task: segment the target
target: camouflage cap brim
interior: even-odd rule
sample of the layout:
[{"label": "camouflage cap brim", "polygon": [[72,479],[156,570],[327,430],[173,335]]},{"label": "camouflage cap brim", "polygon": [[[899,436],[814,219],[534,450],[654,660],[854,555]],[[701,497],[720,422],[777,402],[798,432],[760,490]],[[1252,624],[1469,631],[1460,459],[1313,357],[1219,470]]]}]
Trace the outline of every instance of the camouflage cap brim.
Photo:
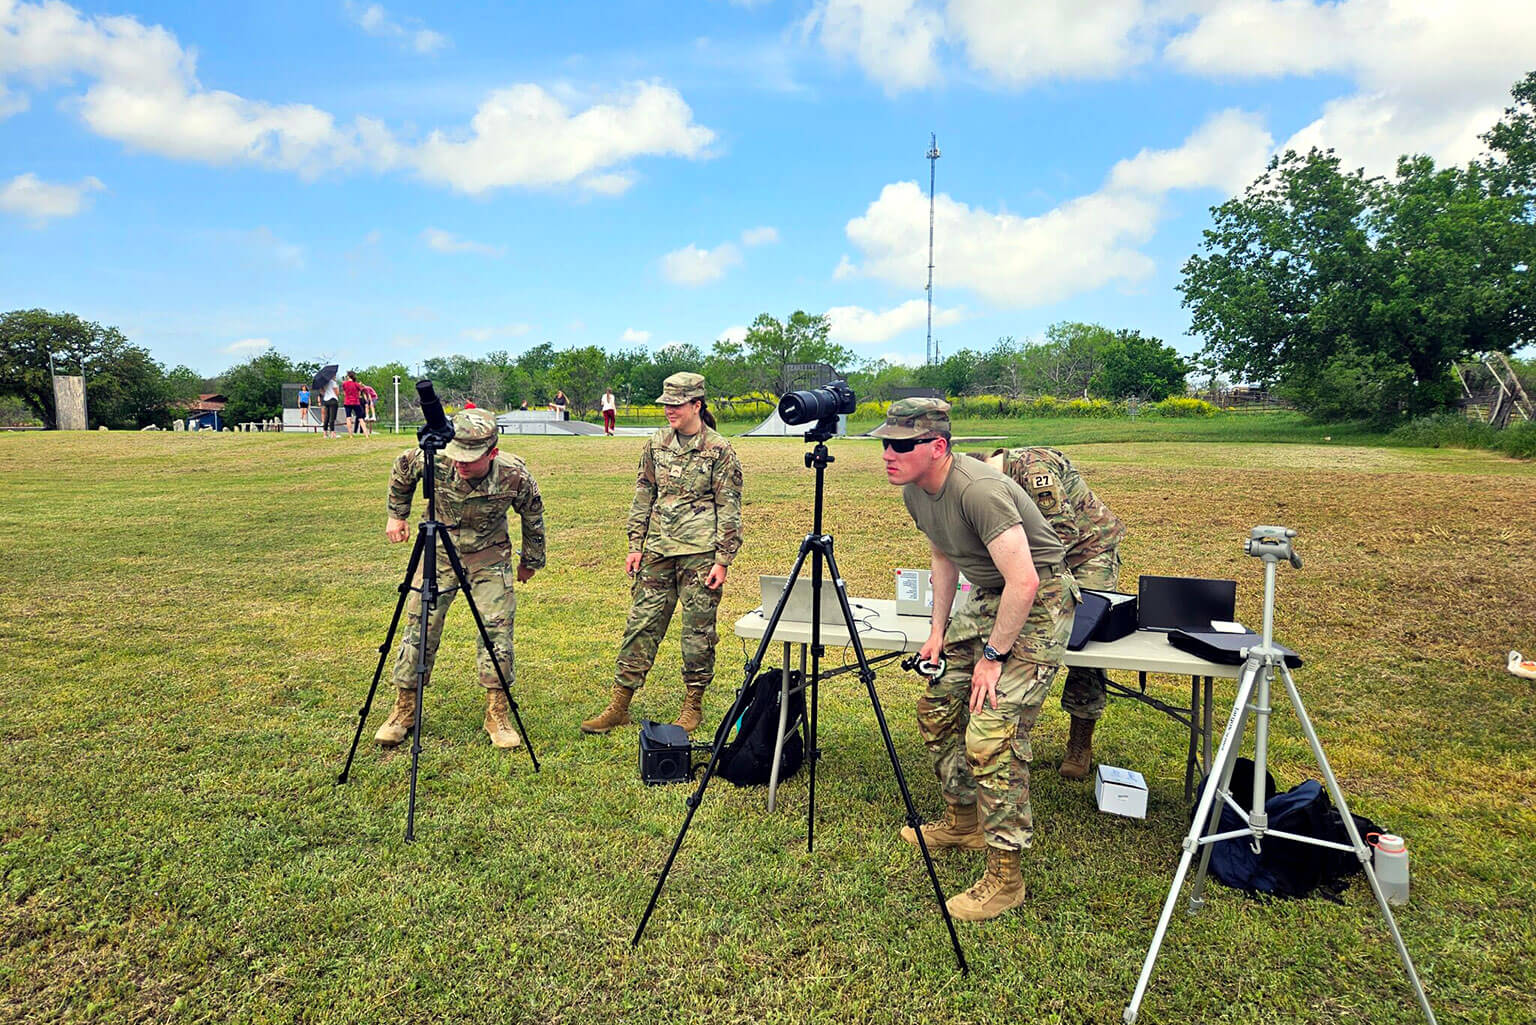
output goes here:
[{"label": "camouflage cap brim", "polygon": [[917,439],[938,436],[938,432],[926,426],[918,427],[891,423],[887,422],[869,432],[869,436],[894,440]]},{"label": "camouflage cap brim", "polygon": [[497,440],[496,435],[482,441],[464,441],[456,438],[443,448],[443,454],[451,460],[459,462],[473,462],[479,459],[496,446]]}]

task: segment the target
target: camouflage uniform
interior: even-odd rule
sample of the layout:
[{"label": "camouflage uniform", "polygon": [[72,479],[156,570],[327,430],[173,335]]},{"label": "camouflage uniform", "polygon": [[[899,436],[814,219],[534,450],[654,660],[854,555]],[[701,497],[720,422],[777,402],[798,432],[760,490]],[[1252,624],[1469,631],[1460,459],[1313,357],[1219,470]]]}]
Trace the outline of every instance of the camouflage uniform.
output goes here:
[{"label": "camouflage uniform", "polygon": [[[470,482],[460,477],[450,455],[454,454],[452,445],[435,459],[436,512],[459,553],[471,591],[509,686],[515,681],[513,650],[516,572],[519,566],[537,570],[545,565],[545,533],[542,501],[536,482],[520,458],[499,452],[484,477]],[[389,483],[389,516],[404,520],[410,516],[412,497],[425,465],[421,449],[410,449],[398,456]],[[407,601],[408,616],[392,673],[395,685],[402,690],[414,690],[421,600],[417,591]],[[430,675],[447,610],[456,595],[457,584],[445,550],[439,549],[437,571],[441,594],[428,624],[426,661]],[[477,630],[477,666],[480,685],[492,691],[500,688],[495,665]],[[522,555],[515,563],[508,533],[508,513],[515,510],[522,518]],[[496,430],[493,417],[477,410],[458,413],[454,421],[471,420],[480,429]],[[413,583],[419,587],[422,575],[419,568]]]},{"label": "camouflage uniform", "polygon": [[[962,605],[953,611],[944,636],[945,674],[930,683],[916,704],[919,728],[932,760],[945,801],[950,807],[976,805],[988,849],[1013,853],[1031,845],[1033,824],[1028,782],[1032,752],[1029,735],[1064,656],[1080,591],[1062,556],[1062,546],[1030,543],[1039,582],[1036,598],[1005,662],[996,687],[997,705],[972,713],[969,706],[974,670],[995,625],[1003,589],[973,585]],[[948,404],[932,399],[907,399],[891,404],[885,425],[870,433],[894,439],[931,437],[937,430],[949,431]],[[1018,495],[1024,517],[1042,516]],[[1033,536],[1050,536],[1049,528],[1036,518]]]},{"label": "camouflage uniform", "polygon": [[[716,619],[721,591],[703,586],[714,564],[729,566],[742,545],[741,496],[743,482],[741,466],[730,444],[713,429],[703,424],[698,435],[679,436],[671,427],[659,429],[646,443],[639,460],[636,490],[628,523],[629,552],[643,554],[632,588],[632,605],[616,662],[616,684],[635,691],[644,683],[677,604],[682,603],[683,680],[687,688],[704,688],[712,681],[717,634]],[[670,378],[662,402],[703,397],[703,378],[695,374],[680,374]],[[671,391],[675,378],[697,379],[697,394]]]},{"label": "camouflage uniform", "polygon": [[[1126,534],[1125,526],[1093,492],[1064,453],[1044,446],[994,451],[993,462],[1000,460],[1002,472],[1017,482],[1035,502],[1067,548],[1066,563],[1080,587],[1098,590],[1117,590],[1120,561],[1117,546]],[[1069,667],[1061,699],[1061,708],[1074,718],[1096,720],[1102,716],[1106,703],[1106,675],[1102,669]]]},{"label": "camouflage uniform", "polygon": [[1036,567],[1041,579],[1036,599],[996,683],[997,709],[984,704],[978,712],[969,711],[973,672],[995,623],[1002,590],[973,587],[966,602],[952,616],[944,637],[945,674],[930,684],[917,703],[919,729],[932,759],[945,801],[952,805],[976,804],[988,847],[1015,851],[1032,845],[1033,821],[1029,791],[1030,733],[1063,659],[1071,630],[1078,592],[1072,574]]}]

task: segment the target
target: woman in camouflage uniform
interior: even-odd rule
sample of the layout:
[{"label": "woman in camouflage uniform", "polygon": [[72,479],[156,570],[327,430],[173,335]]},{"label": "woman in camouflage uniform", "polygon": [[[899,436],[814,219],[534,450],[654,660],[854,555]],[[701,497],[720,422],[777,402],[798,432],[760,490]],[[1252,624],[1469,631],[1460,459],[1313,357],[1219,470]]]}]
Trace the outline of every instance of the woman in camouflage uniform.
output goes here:
[{"label": "woman in camouflage uniform", "polygon": [[742,470],[731,445],[714,430],[714,419],[707,409],[704,377],[695,373],[677,373],[666,379],[661,397],[669,425],[653,434],[642,450],[628,527],[629,549],[625,570],[633,577],[632,605],[617,659],[616,677],[607,709],[580,725],[585,733],[600,734],[631,722],[628,711],[634,693],[644,682],[675,609],[681,603],[684,702],[676,724],[691,732],[701,722],[703,693],[713,677],[717,611],[729,565],[740,548]]}]

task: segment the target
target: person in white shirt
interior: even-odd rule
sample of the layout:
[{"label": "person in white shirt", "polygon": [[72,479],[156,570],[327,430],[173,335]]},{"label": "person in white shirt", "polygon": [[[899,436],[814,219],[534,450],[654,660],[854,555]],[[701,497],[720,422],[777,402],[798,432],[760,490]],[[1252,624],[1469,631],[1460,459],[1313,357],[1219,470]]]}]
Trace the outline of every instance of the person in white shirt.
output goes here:
[{"label": "person in white shirt", "polygon": [[615,435],[616,409],[616,404],[613,392],[610,387],[603,394],[600,408],[602,413],[605,435],[611,436]]}]

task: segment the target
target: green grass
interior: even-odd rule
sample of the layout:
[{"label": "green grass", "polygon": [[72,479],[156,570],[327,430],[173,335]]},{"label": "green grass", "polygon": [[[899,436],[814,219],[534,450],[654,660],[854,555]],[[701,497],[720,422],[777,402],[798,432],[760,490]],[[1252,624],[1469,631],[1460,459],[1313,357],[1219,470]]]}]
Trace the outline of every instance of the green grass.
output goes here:
[{"label": "green grass", "polygon": [[[994,923],[959,926],[973,972],[958,976],[918,857],[897,839],[901,808],[865,697],[846,676],[823,689],[816,851],[805,851],[806,776],[788,781],[771,816],[758,789],[710,788],[640,948],[628,943],[684,813],[689,787],[646,788],[637,780],[634,730],[583,739],[576,724],[603,705],[628,600],[621,564],[637,439],[509,438],[538,476],[548,508],[550,566],[519,592],[517,692],[544,771],[485,742],[468,614],[452,611],[427,709],[415,845],[402,844],[409,754],[381,754],[369,740],[389,701],[376,700],[349,786],[334,786],[394,603],[407,549],[383,542],[385,477],[401,439],[53,433],[0,436],[0,758],[0,1022],[753,1022],[1120,1021],[1185,832],[1181,727],[1143,707],[1113,701],[1097,736],[1100,759],[1142,771],[1152,788],[1147,821],[1106,818],[1092,808],[1091,787],[1055,776],[1067,729],[1053,696],[1034,735],[1037,843],[1024,860],[1029,902]],[[1409,838],[1414,898],[1398,919],[1441,1020],[1516,1024],[1536,1020],[1536,798],[1533,684],[1503,672],[1505,651],[1536,649],[1535,465],[1477,452],[1314,444],[1267,446],[1235,432],[1184,440],[1208,422],[1072,423],[1075,429],[1148,434],[1071,435],[1063,423],[1027,440],[1063,443],[1126,522],[1125,581],[1150,571],[1237,578],[1240,619],[1257,623],[1261,570],[1239,547],[1253,523],[1296,526],[1305,569],[1279,574],[1279,636],[1309,660],[1296,676],[1336,771],[1359,811]],[[1142,1022],[1413,1022],[1417,1017],[1381,918],[1358,881],[1339,907],[1319,900],[1263,905],[1218,888],[1200,918],[1176,914],[1141,1017]],[[747,475],[746,546],[727,583],[718,679],[705,712],[723,715],[744,659],[728,625],[756,604],[757,574],[784,571],[809,523],[810,476],[795,440],[738,440]],[[881,474],[875,445],[835,442],[825,517],[853,594],[886,595],[891,567],[923,564],[926,549]],[[933,817],[941,805],[913,726],[914,679],[885,667],[877,684],[920,811]],[[1283,700],[1272,733],[1271,767],[1285,786],[1316,772]],[[681,698],[675,627],[636,712],[670,720]],[[947,893],[970,884],[981,862],[968,855],[939,861]],[[1175,700],[1188,683],[1156,678],[1151,687]]]}]

